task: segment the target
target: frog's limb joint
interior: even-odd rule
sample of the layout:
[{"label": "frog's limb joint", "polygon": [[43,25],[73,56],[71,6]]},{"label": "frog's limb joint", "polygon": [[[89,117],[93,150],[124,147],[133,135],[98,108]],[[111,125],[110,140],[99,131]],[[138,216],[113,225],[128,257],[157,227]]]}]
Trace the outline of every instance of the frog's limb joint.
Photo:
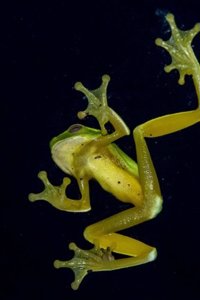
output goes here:
[{"label": "frog's limb joint", "polygon": [[200,32],[200,23],[197,23],[191,30],[183,31],[177,28],[173,14],[167,14],[166,19],[170,25],[171,31],[171,36],[168,41],[164,41],[160,38],[157,38],[155,42],[159,46],[163,47],[164,49],[168,51],[171,56],[172,60],[171,64],[166,66],[165,69],[166,72],[169,72],[174,69],[178,70],[180,75],[178,83],[182,85],[185,83],[185,75],[191,75],[195,76],[195,75],[199,74],[199,64],[194,53],[191,45],[192,41],[196,35]]},{"label": "frog's limb joint", "polygon": [[72,289],[76,290],[80,287],[79,286],[84,278],[89,272],[102,271],[105,269],[105,263],[114,260],[114,258],[111,252],[110,248],[106,249],[100,249],[96,247],[93,248],[89,250],[83,250],[78,247],[75,243],[70,243],[69,245],[69,249],[74,251],[74,257],[70,260],[66,261],[56,260],[54,262],[54,267],[57,268],[71,268],[74,273],[75,279],[72,283],[71,285]]},{"label": "frog's limb joint", "polygon": [[88,115],[94,116],[98,121],[103,135],[107,134],[107,129],[106,131],[105,125],[109,120],[109,108],[107,104],[107,87],[110,80],[110,79],[109,75],[103,75],[102,78],[102,83],[100,87],[94,90],[88,90],[81,82],[77,82],[74,86],[76,90],[81,92],[87,97],[88,101],[88,105],[86,109],[86,110],[78,112],[78,117],[81,119],[85,118]]}]

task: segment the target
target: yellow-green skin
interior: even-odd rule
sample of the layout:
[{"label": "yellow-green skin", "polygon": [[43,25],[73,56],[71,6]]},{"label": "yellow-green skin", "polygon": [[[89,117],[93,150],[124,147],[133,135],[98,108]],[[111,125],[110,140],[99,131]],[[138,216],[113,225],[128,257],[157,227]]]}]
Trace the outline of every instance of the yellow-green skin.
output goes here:
[{"label": "yellow-green skin", "polygon": [[[108,75],[102,76],[102,84],[98,89],[90,91],[79,82],[75,84],[75,89],[80,91],[88,98],[88,106],[86,110],[77,114],[80,119],[88,115],[94,116],[99,123],[101,129],[94,129],[78,124],[73,125],[66,131],[51,140],[50,145],[53,160],[64,172],[76,178],[81,194],[81,200],[72,200],[65,195],[66,188],[70,183],[70,179],[65,177],[61,186],[53,186],[49,181],[45,171],[41,171],[38,175],[45,185],[45,189],[40,194],[29,194],[29,201],[45,200],[58,209],[70,212],[82,212],[90,210],[89,185],[90,179],[96,179],[104,190],[108,191],[121,201],[131,203],[133,207],[87,227],[84,232],[84,237],[95,246],[89,250],[82,250],[72,243],[68,246],[76,253],[70,261],[62,261],[56,260],[53,265],[57,268],[64,267],[71,268],[75,275],[75,280],[72,284],[72,289],[78,289],[81,282],[89,271],[104,271],[130,267],[149,262],[155,259],[157,252],[155,248],[132,238],[123,235],[116,232],[154,218],[162,209],[162,198],[158,180],[145,139],[157,137],[172,133],[192,125],[200,121],[200,111],[199,107],[200,93],[200,67],[192,48],[191,43],[194,37],[200,30],[200,24],[196,24],[194,28],[188,31],[182,31],[177,28],[172,14],[168,14],[166,18],[169,23],[172,34],[168,41],[157,39],[156,44],[166,49],[172,57],[172,63],[164,69],[168,72],[176,68],[180,74],[179,84],[184,84],[185,75],[191,75],[194,83],[198,99],[198,106],[196,110],[172,114],[159,117],[146,122],[136,127],[133,132],[137,155],[137,163],[124,153],[114,142],[123,136],[131,134],[128,128],[120,117],[107,103],[107,86],[110,79]],[[113,133],[108,133],[105,126],[109,121],[114,129]],[[118,259],[114,258],[113,253],[123,254],[127,257]]]}]

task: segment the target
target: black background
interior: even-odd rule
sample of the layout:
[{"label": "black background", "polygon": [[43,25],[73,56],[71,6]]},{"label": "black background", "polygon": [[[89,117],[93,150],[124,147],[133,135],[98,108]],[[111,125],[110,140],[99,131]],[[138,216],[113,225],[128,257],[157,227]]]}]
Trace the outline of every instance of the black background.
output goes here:
[{"label": "black background", "polygon": [[[80,246],[86,248],[91,246],[82,238],[82,231],[87,225],[123,209],[123,205],[101,189],[97,183],[91,182],[91,199],[93,211],[83,214],[73,214],[60,212],[44,202],[30,203],[27,198],[28,193],[40,191],[43,187],[36,176],[39,170],[46,170],[54,184],[59,184],[64,175],[55,165],[51,159],[48,143],[50,139],[78,121],[76,112],[85,108],[86,102],[72,87],[76,81],[81,81],[89,88],[99,87],[101,75],[107,72],[111,77],[108,93],[110,106],[116,110],[131,128],[149,119],[161,115],[195,108],[197,104],[195,92],[190,77],[184,86],[177,85],[177,72],[166,74],[163,70],[164,65],[170,62],[168,54],[153,43],[156,37],[169,38],[169,29],[163,17],[168,10],[175,14],[178,25],[183,29],[189,29],[200,20],[198,1],[109,1],[52,1],[52,2],[40,1],[9,1],[1,10],[0,68],[1,78],[1,167],[1,242],[1,282],[0,295],[1,300],[20,299],[92,299],[113,299],[119,297],[134,299],[176,299],[184,296],[189,299],[199,299],[200,258],[199,251],[200,206],[199,202],[200,136],[200,128],[198,124],[181,132],[148,142],[158,174],[164,199],[164,209],[156,219],[125,231],[125,233],[157,247],[159,255],[155,262],[138,267],[118,271],[90,274],[84,280],[77,292],[71,291],[70,284],[73,279],[73,273],[69,270],[55,270],[51,264],[55,258],[70,258],[72,253],[67,249],[68,242],[75,241]],[[131,136],[121,140],[120,145],[128,154],[135,158],[134,144]],[[200,50],[200,36],[196,36],[194,43],[197,56]],[[94,120],[88,120],[84,124],[98,126]],[[75,183],[69,193],[77,196]]]}]

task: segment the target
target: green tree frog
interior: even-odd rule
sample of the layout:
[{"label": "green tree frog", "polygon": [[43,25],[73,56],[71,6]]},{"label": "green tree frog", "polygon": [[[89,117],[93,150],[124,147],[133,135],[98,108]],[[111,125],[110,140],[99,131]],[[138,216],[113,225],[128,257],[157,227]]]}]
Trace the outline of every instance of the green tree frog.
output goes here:
[{"label": "green tree frog", "polygon": [[[90,210],[89,180],[93,179],[97,180],[101,187],[121,201],[133,204],[133,207],[91,225],[84,230],[84,236],[94,247],[88,250],[82,250],[74,243],[69,243],[69,248],[74,251],[74,257],[68,261],[55,260],[54,264],[55,268],[71,268],[76,276],[71,288],[77,289],[85,276],[90,272],[113,270],[135,266],[153,261],[157,254],[156,248],[130,237],[121,234],[120,231],[154,218],[162,210],[162,198],[158,180],[145,139],[163,136],[190,126],[200,121],[200,112],[199,105],[195,110],[165,115],[146,122],[136,127],[133,131],[133,135],[136,146],[137,163],[122,151],[115,143],[119,138],[130,134],[130,130],[121,118],[107,103],[107,87],[110,79],[109,75],[103,75],[101,86],[94,90],[89,90],[80,82],[75,83],[75,89],[83,93],[88,98],[88,106],[86,110],[78,113],[78,117],[82,119],[88,115],[96,118],[99,124],[99,129],[90,128],[79,124],[72,125],[64,132],[53,138],[50,143],[52,158],[62,171],[76,178],[81,194],[81,199],[71,199],[66,196],[66,189],[70,182],[69,178],[65,177],[61,186],[53,186],[49,181],[45,171],[39,172],[38,177],[43,181],[45,188],[40,194],[29,194],[29,201],[45,200],[58,209],[69,212],[85,212]],[[184,84],[185,76],[191,74],[198,98],[200,102],[200,67],[192,48],[191,43],[194,37],[200,30],[200,24],[196,24],[192,30],[184,31],[177,29],[173,14],[167,14],[166,19],[171,27],[171,36],[169,40],[156,39],[156,44],[167,50],[171,56],[172,60],[171,64],[165,67],[166,73],[176,68],[180,74],[179,84]],[[113,130],[110,134],[106,128],[107,123],[112,124]],[[121,253],[125,257],[115,258],[114,253]]]}]

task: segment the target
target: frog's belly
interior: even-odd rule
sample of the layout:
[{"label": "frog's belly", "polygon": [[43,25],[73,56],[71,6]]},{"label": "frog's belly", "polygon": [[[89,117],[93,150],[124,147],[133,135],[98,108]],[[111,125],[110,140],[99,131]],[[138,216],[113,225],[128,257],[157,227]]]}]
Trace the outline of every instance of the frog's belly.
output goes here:
[{"label": "frog's belly", "polygon": [[136,178],[125,170],[121,168],[108,159],[102,159],[101,158],[94,160],[88,164],[90,172],[91,177],[97,180],[102,187],[107,191],[111,193],[118,199],[124,202],[132,203],[135,205],[141,205],[143,197],[141,186],[137,178]]}]

